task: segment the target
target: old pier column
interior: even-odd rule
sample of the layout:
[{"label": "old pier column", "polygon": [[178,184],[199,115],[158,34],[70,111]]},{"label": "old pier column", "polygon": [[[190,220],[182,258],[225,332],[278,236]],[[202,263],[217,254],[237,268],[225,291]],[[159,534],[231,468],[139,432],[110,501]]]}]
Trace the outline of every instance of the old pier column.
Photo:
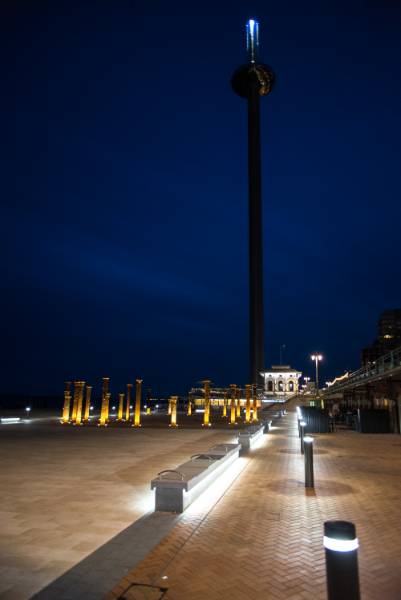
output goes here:
[{"label": "old pier column", "polygon": [[141,391],[142,381],[144,381],[140,379],[136,379],[136,398],[135,409],[134,422],[133,426],[136,427],[141,427]]}]

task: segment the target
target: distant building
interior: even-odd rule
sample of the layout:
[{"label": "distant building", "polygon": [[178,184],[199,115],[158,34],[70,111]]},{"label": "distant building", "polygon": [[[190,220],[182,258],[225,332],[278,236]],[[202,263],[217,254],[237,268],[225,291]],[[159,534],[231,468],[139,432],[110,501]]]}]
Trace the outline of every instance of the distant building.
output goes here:
[{"label": "distant building", "polygon": [[393,350],[401,345],[401,308],[397,309],[387,310],[380,314],[378,325],[378,337],[371,346],[363,348],[362,353],[362,366],[366,366],[370,363],[374,363],[379,357]]},{"label": "distant building", "polygon": [[299,392],[299,380],[302,375],[302,373],[291,368],[290,365],[272,365],[271,370],[262,372],[261,374],[264,379],[264,389],[266,395],[277,396],[286,396]]}]

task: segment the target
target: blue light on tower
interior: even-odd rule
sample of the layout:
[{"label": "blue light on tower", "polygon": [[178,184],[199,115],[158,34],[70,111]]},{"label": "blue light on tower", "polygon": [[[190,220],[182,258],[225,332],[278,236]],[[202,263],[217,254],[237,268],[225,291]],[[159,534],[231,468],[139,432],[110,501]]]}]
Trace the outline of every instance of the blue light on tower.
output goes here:
[{"label": "blue light on tower", "polygon": [[249,62],[254,63],[256,62],[257,58],[259,43],[259,23],[253,19],[250,19],[246,25],[246,43],[249,61]]}]

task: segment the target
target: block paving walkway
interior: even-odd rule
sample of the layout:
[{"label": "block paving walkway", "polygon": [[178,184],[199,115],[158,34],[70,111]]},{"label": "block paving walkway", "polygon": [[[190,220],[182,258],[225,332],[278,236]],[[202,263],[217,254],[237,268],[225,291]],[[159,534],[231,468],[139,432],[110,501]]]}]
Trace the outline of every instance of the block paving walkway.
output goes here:
[{"label": "block paving walkway", "polygon": [[[324,521],[332,519],[348,520],[355,523],[360,543],[359,566],[362,599],[367,600],[401,600],[401,437],[396,435],[374,435],[343,431],[332,434],[315,436],[315,491],[307,491],[304,487],[304,462],[300,454],[295,408],[290,406],[288,414],[280,420],[270,435],[264,436],[262,444],[248,455],[244,468],[205,515],[191,514],[190,507],[171,532],[106,596],[107,600],[138,598],[177,600],[259,600],[326,599],[325,561],[322,543]],[[158,587],[169,589],[164,596],[157,591]],[[133,587],[133,584],[147,584],[154,587]]]}]

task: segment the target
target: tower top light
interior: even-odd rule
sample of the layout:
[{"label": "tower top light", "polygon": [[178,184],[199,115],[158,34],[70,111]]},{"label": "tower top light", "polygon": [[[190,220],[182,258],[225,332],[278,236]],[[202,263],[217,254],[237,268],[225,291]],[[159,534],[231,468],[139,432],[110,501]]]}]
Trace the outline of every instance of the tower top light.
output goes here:
[{"label": "tower top light", "polygon": [[249,19],[246,25],[246,43],[249,62],[252,64],[256,63],[258,57],[259,45],[259,23],[253,19]]}]

